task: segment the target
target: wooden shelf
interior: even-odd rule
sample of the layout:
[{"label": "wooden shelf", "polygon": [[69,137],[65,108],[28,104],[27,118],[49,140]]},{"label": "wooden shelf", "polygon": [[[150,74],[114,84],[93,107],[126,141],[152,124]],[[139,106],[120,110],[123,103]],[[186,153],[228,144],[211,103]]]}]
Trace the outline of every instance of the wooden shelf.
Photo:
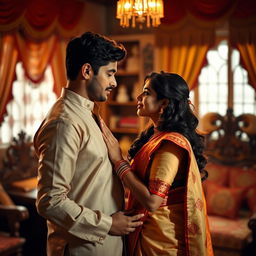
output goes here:
[{"label": "wooden shelf", "polygon": [[[118,69],[115,75],[117,84],[118,85],[102,108],[102,117],[105,121],[107,125],[118,139],[122,140],[123,137],[127,136],[132,141],[138,136],[141,131],[143,131],[147,121],[147,119],[140,119],[137,115],[137,96],[141,93],[144,82],[144,76],[154,70],[153,59],[154,61],[154,36],[150,35],[139,35],[135,34],[132,36],[130,35],[126,36],[120,35],[112,37],[115,40],[123,44],[127,51],[127,58],[118,63]],[[125,86],[129,101],[125,102],[121,102],[115,101],[120,98],[118,96],[119,90],[121,86]],[[136,54],[139,59],[133,67],[128,57],[136,57]],[[134,47],[138,47],[139,53],[134,52]],[[125,148],[126,154],[128,150]]]},{"label": "wooden shelf", "polygon": [[114,133],[121,133],[128,134],[126,133],[131,134],[137,134],[139,133],[137,128],[114,128],[110,130]]},{"label": "wooden shelf", "polygon": [[116,76],[139,76],[139,72],[129,72],[122,70],[118,70],[118,73],[117,71]]},{"label": "wooden shelf", "polygon": [[122,107],[129,106],[136,106],[137,104],[137,102],[135,101],[123,102],[125,103],[114,101],[108,101],[107,105],[108,104],[110,106],[118,106]]}]

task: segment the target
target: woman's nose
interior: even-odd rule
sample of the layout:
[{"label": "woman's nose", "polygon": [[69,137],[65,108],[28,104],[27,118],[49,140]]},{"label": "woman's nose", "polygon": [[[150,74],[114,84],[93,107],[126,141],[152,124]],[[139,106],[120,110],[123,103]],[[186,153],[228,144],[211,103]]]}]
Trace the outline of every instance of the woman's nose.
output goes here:
[{"label": "woman's nose", "polygon": [[142,94],[140,94],[137,96],[137,100],[140,101],[141,101],[142,97],[141,99]]}]

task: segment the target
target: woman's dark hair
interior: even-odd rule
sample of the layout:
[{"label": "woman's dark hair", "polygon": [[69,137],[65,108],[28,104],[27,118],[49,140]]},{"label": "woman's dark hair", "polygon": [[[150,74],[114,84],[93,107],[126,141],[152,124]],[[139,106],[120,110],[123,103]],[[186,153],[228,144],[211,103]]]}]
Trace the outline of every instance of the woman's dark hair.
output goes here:
[{"label": "woman's dark hair", "polygon": [[[202,180],[207,179],[207,173],[204,169],[206,163],[206,159],[203,154],[204,146],[204,137],[196,132],[196,128],[198,124],[198,120],[191,110],[189,102],[189,89],[187,84],[183,78],[177,74],[164,72],[158,73],[153,73],[145,77],[145,81],[150,79],[150,85],[156,93],[158,100],[167,98],[169,99],[169,103],[160,117],[157,129],[160,131],[177,132],[181,134],[187,138],[191,145],[200,171],[202,175]],[[129,151],[129,159],[131,160],[143,145],[147,142],[154,132],[154,127],[152,126],[140,134],[140,135],[133,143]]]},{"label": "woman's dark hair", "polygon": [[126,51],[123,45],[116,42],[102,35],[90,32],[87,32],[79,37],[73,39],[68,43],[66,51],[66,66],[67,78],[70,80],[75,80],[81,68],[85,63],[89,63],[91,65],[95,75],[97,75],[100,67],[106,65],[110,62],[119,61],[123,59],[126,55]]}]

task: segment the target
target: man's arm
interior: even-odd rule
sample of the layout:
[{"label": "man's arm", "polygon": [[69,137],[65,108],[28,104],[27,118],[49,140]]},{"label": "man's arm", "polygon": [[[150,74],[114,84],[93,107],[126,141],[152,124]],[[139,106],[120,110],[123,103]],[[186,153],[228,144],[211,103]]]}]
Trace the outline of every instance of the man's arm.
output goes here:
[{"label": "man's arm", "polygon": [[126,216],[119,212],[109,216],[99,211],[92,210],[83,206],[79,205],[68,197],[71,182],[74,175],[76,162],[81,143],[80,138],[76,130],[68,120],[58,120],[50,123],[36,135],[35,144],[39,159],[39,167],[38,171],[39,175],[38,190],[37,207],[39,214],[73,235],[85,240],[102,243],[108,233],[115,235],[123,235],[130,232],[141,223],[134,220],[139,216],[133,217]]}]

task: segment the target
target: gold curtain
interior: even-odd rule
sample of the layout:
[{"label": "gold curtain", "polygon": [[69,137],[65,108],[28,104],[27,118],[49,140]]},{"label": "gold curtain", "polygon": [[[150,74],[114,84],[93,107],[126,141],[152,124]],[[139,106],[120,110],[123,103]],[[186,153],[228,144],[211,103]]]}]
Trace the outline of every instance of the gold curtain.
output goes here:
[{"label": "gold curtain", "polygon": [[179,31],[173,30],[168,32],[162,33],[160,32],[157,36],[158,41],[156,50],[157,58],[156,68],[158,71],[162,70],[166,72],[177,73],[185,79],[191,90],[197,86],[198,82],[198,77],[200,73],[201,69],[206,63],[206,56],[207,52],[213,43],[214,41],[214,34],[212,30],[204,30],[206,29],[199,30],[185,29],[187,30]]},{"label": "gold curtain", "polygon": [[58,43],[52,59],[51,64],[53,74],[54,82],[54,91],[58,97],[59,96],[60,96],[62,88],[63,86],[64,88],[67,82],[66,75],[65,61],[66,49],[67,41],[65,40],[60,40]]},{"label": "gold curtain", "polygon": [[1,76],[0,85],[0,124],[1,124],[6,113],[6,107],[8,103],[12,98],[12,85],[15,78],[15,68],[18,61],[21,60],[24,66],[25,74],[31,81],[38,83],[42,80],[48,64],[50,64],[52,68],[54,80],[54,92],[56,93],[57,97],[60,96],[61,90],[66,85],[65,56],[66,40],[60,39],[55,35],[52,36],[40,42],[29,41],[17,33],[13,34],[3,34],[0,38],[0,78]]},{"label": "gold curtain", "polygon": [[232,46],[238,49],[240,53],[241,57],[240,63],[247,71],[248,73],[249,83],[256,91],[256,28],[255,30],[256,24],[256,15],[255,17],[246,19],[242,22],[240,19],[232,20],[230,26],[230,38]]},{"label": "gold curtain", "polygon": [[1,76],[0,83],[0,123],[3,121],[5,112],[6,110],[6,106],[9,101],[12,97],[12,87],[13,81],[15,78],[15,69],[18,57],[18,52],[16,48],[15,41],[14,37],[12,35],[8,34],[9,35],[3,35],[0,39],[0,78]]},{"label": "gold curtain", "polygon": [[238,42],[237,47],[241,55],[242,62],[244,67],[245,67],[248,72],[249,80],[251,85],[256,89],[256,44],[248,43],[239,43]]},{"label": "gold curtain", "polygon": [[43,79],[45,70],[56,49],[57,41],[55,34],[41,42],[36,42],[30,41],[21,36],[20,34],[16,33],[17,47],[18,47],[19,55],[24,67],[25,74],[29,79],[35,83],[39,82]]}]

